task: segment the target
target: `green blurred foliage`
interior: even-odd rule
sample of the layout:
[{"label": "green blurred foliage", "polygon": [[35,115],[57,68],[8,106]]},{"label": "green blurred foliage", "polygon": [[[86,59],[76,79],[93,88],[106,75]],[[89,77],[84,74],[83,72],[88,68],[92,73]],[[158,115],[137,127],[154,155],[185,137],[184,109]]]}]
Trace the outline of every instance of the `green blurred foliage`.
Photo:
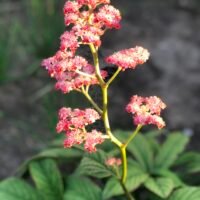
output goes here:
[{"label": "green blurred foliage", "polygon": [[54,54],[59,45],[59,41],[58,39],[63,31],[64,31],[64,22],[62,23],[63,19],[62,10],[62,1],[52,0],[31,0],[29,1],[24,1],[24,4],[27,9],[26,8],[26,13],[28,21],[28,32],[29,38],[28,38],[32,47],[32,50],[34,54],[37,58],[42,59],[51,55],[52,54]]},{"label": "green blurred foliage", "polygon": [[16,48],[20,39],[19,36],[21,32],[22,28],[20,23],[18,21],[14,21],[14,22],[8,25],[2,24],[0,28],[5,31],[0,31],[0,83],[4,83],[5,82],[9,79],[11,79],[11,76],[9,72],[13,66],[14,65],[15,53],[13,46],[14,47]]},{"label": "green blurred foliage", "polygon": [[[46,57],[53,55],[59,47],[59,38],[65,28],[64,26],[62,10],[63,2],[65,1],[49,0],[32,0],[28,1],[24,0],[18,3],[20,9],[11,15],[10,20],[7,20],[7,16],[2,15],[0,22],[0,30],[0,83],[7,81],[12,80],[20,79],[33,74],[38,68],[42,59]],[[22,70],[21,74],[17,73],[17,78],[14,73],[9,73],[11,68],[16,67],[21,67],[26,65],[25,71]],[[13,9],[11,5],[16,6],[12,2],[8,2],[5,9]],[[5,4],[1,1],[0,6]],[[24,11],[21,13],[17,13],[21,10]],[[3,5],[1,9],[4,9]]]},{"label": "green blurred foliage", "polygon": [[0,32],[0,83],[4,81],[7,73],[8,60],[9,52],[9,47],[8,43],[9,43],[7,39],[6,40],[7,34],[4,32]]},{"label": "green blurred foliage", "polygon": [[[23,82],[32,78],[42,81],[41,87],[35,93],[31,94],[29,98],[34,107],[39,101],[44,109],[45,123],[50,130],[55,133],[55,128],[57,120],[57,111],[61,106],[75,107],[87,105],[87,103],[80,94],[77,99],[77,94],[71,93],[68,95],[64,95],[60,92],[55,92],[46,71],[39,67],[42,60],[55,54],[59,47],[59,37],[64,32],[65,28],[62,10],[65,0],[23,0],[15,3],[11,1],[0,2],[0,6],[2,10],[5,8],[4,14],[8,8],[9,13],[17,5],[18,6],[7,20],[7,15],[1,15],[3,16],[0,20],[0,30],[5,30],[0,32],[0,85],[13,82],[13,84],[18,83],[12,81],[19,81]],[[5,2],[5,6],[3,6]]]}]

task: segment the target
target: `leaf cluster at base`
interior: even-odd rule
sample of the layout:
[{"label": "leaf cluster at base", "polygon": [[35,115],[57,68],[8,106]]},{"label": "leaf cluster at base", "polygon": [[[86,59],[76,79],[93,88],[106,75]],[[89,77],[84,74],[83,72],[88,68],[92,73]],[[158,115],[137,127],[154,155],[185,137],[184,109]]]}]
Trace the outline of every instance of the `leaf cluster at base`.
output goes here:
[{"label": "leaf cluster at base", "polygon": [[[0,199],[5,200],[68,200],[72,199],[79,200],[107,200],[112,199],[121,200],[125,199],[124,193],[119,181],[119,177],[115,168],[106,166],[105,162],[108,158],[113,156],[120,157],[120,152],[110,143],[104,143],[101,150],[93,154],[85,153],[81,147],[77,147],[70,149],[64,149],[60,147],[61,139],[53,142],[51,146],[25,162],[18,171],[21,178],[12,177],[0,182]],[[170,133],[163,143],[158,142],[157,136],[160,135],[156,132],[152,132],[143,135],[139,134],[130,144],[127,149],[128,151],[128,176],[125,184],[128,191],[133,194],[135,199],[144,200],[200,200],[200,187],[194,186],[200,183],[198,176],[200,172],[200,154],[196,152],[183,152],[189,141],[188,137],[181,133]],[[123,141],[126,139],[129,132],[120,131],[116,131],[115,135]],[[28,180],[22,176],[26,172],[31,176]],[[70,169],[68,173],[65,172],[66,167]],[[121,173],[121,167],[119,167],[118,172]],[[81,159],[80,163],[77,162]]]}]

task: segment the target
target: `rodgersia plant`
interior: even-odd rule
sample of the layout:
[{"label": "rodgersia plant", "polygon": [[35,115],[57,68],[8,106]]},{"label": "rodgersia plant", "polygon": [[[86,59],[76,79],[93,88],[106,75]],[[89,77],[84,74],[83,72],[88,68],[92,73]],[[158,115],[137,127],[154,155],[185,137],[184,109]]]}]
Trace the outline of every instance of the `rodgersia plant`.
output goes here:
[{"label": "rodgersia plant", "polygon": [[[83,94],[94,108],[88,108],[84,110],[78,109],[73,109],[64,107],[59,110],[59,120],[56,128],[58,133],[64,132],[66,136],[64,143],[64,148],[70,148],[76,145],[84,144],[84,150],[91,153],[98,151],[97,146],[107,140],[113,143],[120,149],[121,155],[121,159],[117,158],[111,158],[106,161],[107,165],[116,168],[122,164],[122,171],[117,171],[119,180],[124,191],[128,199],[132,199],[131,195],[128,191],[125,185],[127,174],[127,158],[126,151],[127,147],[143,126],[151,124],[155,125],[160,129],[164,127],[165,123],[160,116],[161,112],[166,106],[161,99],[155,96],[147,97],[142,97],[134,95],[126,107],[127,112],[132,114],[133,122],[137,127],[125,142],[120,141],[113,133],[110,126],[108,114],[108,88],[119,74],[127,69],[134,69],[148,60],[150,54],[147,49],[139,46],[134,47],[117,52],[105,58],[105,62],[116,66],[116,70],[112,77],[108,79],[106,70],[101,70],[99,62],[98,52],[101,46],[101,37],[110,29],[119,29],[121,18],[120,11],[111,5],[110,0],[78,0],[74,1],[67,1],[64,6],[64,18],[65,24],[69,29],[60,36],[60,48],[54,56],[43,60],[42,64],[46,69],[51,77],[56,79],[55,88],[66,94],[72,91],[76,91]],[[102,96],[102,105],[98,105],[90,95],[90,86],[97,85],[101,88]],[[77,49],[83,45],[89,46],[93,59],[93,63],[91,63],[85,58],[77,54]],[[95,129],[88,131],[88,126],[101,119],[104,124],[104,131],[97,130]]]}]

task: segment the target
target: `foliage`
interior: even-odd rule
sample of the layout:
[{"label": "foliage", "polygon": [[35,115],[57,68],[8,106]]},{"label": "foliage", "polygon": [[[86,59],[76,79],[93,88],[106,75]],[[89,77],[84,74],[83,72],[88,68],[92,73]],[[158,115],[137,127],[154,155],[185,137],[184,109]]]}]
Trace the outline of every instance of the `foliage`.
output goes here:
[{"label": "foliage", "polygon": [[[10,72],[11,70],[17,62],[16,61],[17,57],[16,54],[18,53],[14,52],[13,47],[14,46],[18,47],[19,46],[19,42],[21,39],[20,34],[21,36],[22,31],[22,27],[20,23],[16,20],[15,21],[9,24],[4,24],[0,25],[0,28],[5,31],[0,31],[0,83],[4,83],[12,79],[13,79],[17,78],[12,76]],[[14,63],[13,61],[14,59]]]},{"label": "foliage", "polygon": [[[23,15],[23,22],[19,17],[11,16],[12,20],[11,23],[6,21],[3,16],[0,25],[1,30],[5,30],[0,32],[0,83],[4,83],[10,81],[16,80],[20,80],[35,73],[39,66],[41,61],[41,58],[46,57],[52,54],[58,46],[58,42],[51,42],[56,40],[64,29],[64,24],[60,23],[62,20],[61,7],[62,1],[50,0],[32,0],[28,1],[24,0],[20,2],[20,7],[24,10]],[[14,72],[10,74],[10,70],[17,66],[16,65],[20,67],[26,65],[26,68],[16,76]],[[28,59],[29,65],[27,62]]]},{"label": "foliage", "polygon": [[7,35],[5,32],[0,32],[0,45],[1,43],[0,48],[0,82],[1,82],[5,81],[7,74],[6,75],[7,71],[6,73],[7,70],[6,69],[8,65],[9,49],[9,40],[6,39]]},{"label": "foliage", "polygon": [[[61,8],[62,1],[59,2],[55,0],[32,0],[28,1],[24,0],[20,2],[20,5],[24,11],[22,17],[23,17],[23,21],[18,17],[12,15],[10,18],[12,19],[11,23],[6,21],[3,15],[0,25],[1,30],[5,30],[0,32],[0,83],[6,83],[9,81],[21,80],[24,77],[32,75],[38,68],[41,62],[41,58],[46,57],[53,53],[58,45],[55,41],[55,38],[58,38],[60,34],[64,29],[64,25],[57,22],[62,20]],[[26,68],[16,75],[16,72],[10,73],[10,72],[17,64],[20,68],[26,64]],[[29,65],[27,62],[28,59]]]},{"label": "foliage", "polygon": [[64,24],[63,26],[61,22],[62,20],[62,15],[60,3],[55,0],[31,0],[29,1],[24,1],[27,13],[27,18],[28,22],[30,25],[28,29],[27,36],[28,34],[29,41],[31,41],[32,52],[35,54],[36,58],[40,59],[47,56],[52,54],[55,50],[58,44],[56,43],[51,43],[56,40],[54,38],[58,38],[61,33],[64,29]]},{"label": "foliage", "polygon": [[[22,175],[28,171],[31,177],[34,182],[35,188],[27,181],[15,177],[6,179],[0,183],[0,199],[15,200],[15,199],[30,200],[40,199],[45,200],[71,199],[82,200],[95,199],[93,200],[123,199],[123,192],[116,169],[108,166],[105,163],[106,159],[113,155],[112,145],[104,145],[102,150],[92,154],[85,153],[83,148],[76,146],[74,148],[66,150],[61,147],[62,138],[59,138],[50,145],[49,148],[41,152],[37,155],[27,161],[18,171],[18,175]],[[195,174],[200,173],[199,164],[200,166],[199,154],[195,152],[183,152],[189,141],[189,137],[179,132],[169,134],[163,143],[158,142],[158,138],[159,134],[155,134],[151,132],[144,135],[140,134],[135,139],[130,145],[128,149],[128,177],[126,183],[126,187],[130,192],[134,192],[134,196],[141,200],[159,200],[163,199],[172,200],[198,200],[200,196],[200,188],[192,185],[191,181],[185,182],[186,178],[192,176],[195,180]],[[119,130],[114,133],[118,137],[125,138],[129,132],[124,132]],[[68,174],[65,169],[60,171],[59,166],[63,169],[68,167]],[[83,157],[80,163],[77,166],[78,160]],[[117,150],[114,154],[117,156],[119,153]],[[146,199],[144,194],[148,194]],[[162,159],[162,165],[159,163]],[[198,184],[200,183],[197,176]],[[117,170],[121,171],[121,167]],[[172,151],[174,154],[172,157]]]}]

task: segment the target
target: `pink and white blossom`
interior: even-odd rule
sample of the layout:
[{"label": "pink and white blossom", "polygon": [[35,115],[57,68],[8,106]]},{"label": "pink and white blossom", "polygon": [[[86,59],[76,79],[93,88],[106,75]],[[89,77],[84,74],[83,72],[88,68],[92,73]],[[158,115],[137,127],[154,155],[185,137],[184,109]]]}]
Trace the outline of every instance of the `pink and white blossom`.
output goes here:
[{"label": "pink and white blossom", "polygon": [[96,151],[96,145],[99,144],[103,143],[104,139],[103,135],[101,132],[94,129],[90,132],[86,132],[86,126],[87,126],[93,123],[97,120],[100,119],[100,115],[93,109],[88,108],[88,109],[83,110],[77,109],[73,109],[64,107],[59,110],[59,115],[58,113],[59,120],[56,128],[58,133],[65,131],[66,137],[64,141],[64,147],[66,148],[70,148],[75,145],[84,143],[84,146],[85,150],[91,153]]},{"label": "pink and white blossom", "polygon": [[124,70],[129,69],[127,68],[135,69],[137,65],[142,64],[144,64],[149,58],[150,54],[148,50],[143,48],[144,47],[135,46],[137,47],[133,48],[122,50],[113,54],[114,55],[109,56],[106,58],[106,62],[110,64],[116,65]]},{"label": "pink and white blossom", "polygon": [[126,111],[133,114],[133,120],[135,125],[145,125],[152,124],[156,125],[159,129],[163,128],[165,126],[165,122],[163,120],[160,116],[161,110],[165,109],[166,107],[166,106],[162,101],[161,99],[155,96],[147,97],[142,97],[135,95],[134,95],[129,103],[126,107]]}]

